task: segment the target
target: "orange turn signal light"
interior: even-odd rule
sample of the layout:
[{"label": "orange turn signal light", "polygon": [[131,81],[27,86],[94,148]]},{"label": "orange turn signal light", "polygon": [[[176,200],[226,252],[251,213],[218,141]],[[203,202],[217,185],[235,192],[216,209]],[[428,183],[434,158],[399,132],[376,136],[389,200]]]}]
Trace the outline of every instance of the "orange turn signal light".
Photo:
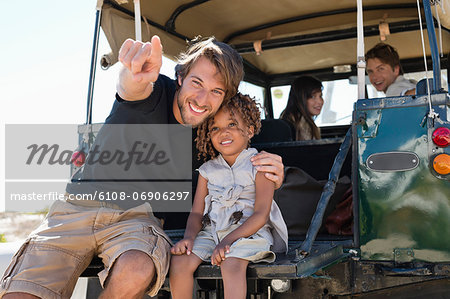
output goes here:
[{"label": "orange turn signal light", "polygon": [[440,154],[436,156],[433,161],[433,167],[435,171],[439,174],[444,175],[446,175],[450,173],[450,155],[446,154]]}]

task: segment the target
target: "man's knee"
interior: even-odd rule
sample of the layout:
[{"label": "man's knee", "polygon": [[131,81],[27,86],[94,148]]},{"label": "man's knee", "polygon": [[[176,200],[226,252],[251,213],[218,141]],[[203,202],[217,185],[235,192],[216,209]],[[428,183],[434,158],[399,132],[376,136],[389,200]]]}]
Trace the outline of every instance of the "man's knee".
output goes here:
[{"label": "man's knee", "polygon": [[3,299],[40,299],[39,297],[26,293],[19,292],[15,292],[13,293],[9,293],[3,296]]},{"label": "man's knee", "polygon": [[146,282],[150,283],[153,279],[155,275],[155,267],[153,262],[151,258],[145,253],[140,251],[135,250],[131,250],[122,254],[115,262],[112,271],[111,276],[115,276],[123,281],[132,281],[137,284],[141,284]]},{"label": "man's knee", "polygon": [[155,275],[155,267],[153,261],[146,253],[135,250],[131,250],[120,255],[115,262],[105,284],[105,289],[99,298],[141,298],[148,289],[150,285],[154,283]]}]

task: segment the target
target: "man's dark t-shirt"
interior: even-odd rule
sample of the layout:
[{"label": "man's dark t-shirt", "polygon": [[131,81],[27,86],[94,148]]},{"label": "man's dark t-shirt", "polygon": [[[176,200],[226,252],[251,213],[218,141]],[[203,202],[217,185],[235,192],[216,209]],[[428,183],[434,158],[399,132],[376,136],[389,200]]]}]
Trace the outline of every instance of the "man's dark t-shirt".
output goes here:
[{"label": "man's dark t-shirt", "polygon": [[[155,83],[152,94],[146,99],[137,101],[125,101],[116,94],[116,100],[109,115],[104,124],[178,124],[173,113],[173,101],[175,97],[176,87],[175,81],[161,74]],[[82,178],[103,177],[108,177],[108,174],[98,176],[99,167],[96,168],[96,164],[90,165],[87,162],[84,166],[83,173],[80,179],[67,184],[66,191],[71,194],[80,194],[93,193],[94,190],[105,189],[105,184],[110,184],[107,188],[114,185],[114,183],[102,181],[96,181],[90,180],[88,182]],[[115,143],[128,139],[126,126],[114,126],[114,132],[102,132],[103,127],[99,132],[93,146],[97,145],[100,149],[104,148],[108,148],[108,139],[112,139],[113,134]],[[165,222],[165,227],[170,226],[176,227],[181,224],[183,228],[185,224],[184,217],[176,217],[183,219],[180,223],[175,223],[167,218]],[[155,217],[166,218],[169,213],[155,213]],[[180,213],[176,213],[180,216]]]},{"label": "man's dark t-shirt", "polygon": [[152,94],[146,99],[137,101],[125,101],[116,94],[116,100],[109,115],[104,124],[178,124],[173,113],[173,100],[175,96],[176,88],[175,81],[163,75],[160,75],[155,83]]}]

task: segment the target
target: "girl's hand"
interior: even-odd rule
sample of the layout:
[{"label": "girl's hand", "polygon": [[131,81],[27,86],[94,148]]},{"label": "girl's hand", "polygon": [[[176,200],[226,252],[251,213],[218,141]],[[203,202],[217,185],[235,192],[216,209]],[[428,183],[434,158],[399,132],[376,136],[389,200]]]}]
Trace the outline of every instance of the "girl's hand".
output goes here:
[{"label": "girl's hand", "polygon": [[194,242],[195,241],[189,238],[184,238],[175,244],[171,249],[171,253],[175,255],[181,255],[185,254],[189,255],[191,254]]},{"label": "girl's hand", "polygon": [[211,259],[211,264],[214,265],[220,266],[221,262],[226,259],[225,254],[230,252],[230,249],[231,243],[228,242],[224,239],[217,245],[212,254]]}]

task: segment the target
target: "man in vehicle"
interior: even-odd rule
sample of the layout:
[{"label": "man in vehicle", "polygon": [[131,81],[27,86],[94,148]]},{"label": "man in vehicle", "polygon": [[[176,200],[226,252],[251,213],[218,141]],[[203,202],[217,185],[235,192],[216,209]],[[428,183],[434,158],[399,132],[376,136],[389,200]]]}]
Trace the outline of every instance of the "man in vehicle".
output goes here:
[{"label": "man in vehicle", "polygon": [[379,91],[383,91],[387,97],[396,96],[411,95],[415,94],[415,83],[403,77],[403,71],[400,62],[399,56],[395,48],[387,44],[382,43],[378,43],[366,53],[365,57],[366,63],[366,71],[373,86]]},{"label": "man in vehicle", "polygon": [[[86,188],[103,182],[88,182],[67,184],[66,202],[57,202],[51,207],[46,219],[37,230],[33,232],[15,256],[1,281],[0,298],[69,298],[79,276],[88,265],[95,254],[102,258],[105,268],[99,275],[104,290],[100,298],[141,298],[146,292],[154,297],[165,280],[170,260],[170,240],[165,234],[158,219],[152,215],[151,207],[147,204],[125,210],[110,202],[72,200],[72,195],[86,192]],[[176,69],[177,77],[176,81],[159,74],[162,63],[162,47],[159,37],[155,36],[147,43],[130,40],[125,41],[119,52],[119,59],[124,65],[119,76],[116,101],[104,124],[186,124],[195,127],[214,114],[223,102],[230,99],[236,92],[243,77],[243,65],[240,55],[229,46],[212,38],[197,42],[181,55]],[[254,157],[254,165],[280,188],[283,178],[283,165],[279,156],[263,152]],[[100,130],[94,145],[105,145],[110,135],[102,135]],[[84,172],[98,173],[98,166],[85,164]],[[113,131],[115,137],[125,141],[127,131]]]}]

